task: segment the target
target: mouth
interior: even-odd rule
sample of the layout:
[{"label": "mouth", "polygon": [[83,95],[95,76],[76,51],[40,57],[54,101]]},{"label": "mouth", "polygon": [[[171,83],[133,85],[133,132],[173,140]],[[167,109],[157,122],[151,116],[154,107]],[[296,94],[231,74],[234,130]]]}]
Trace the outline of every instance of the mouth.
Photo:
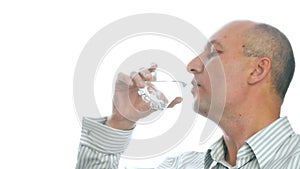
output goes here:
[{"label": "mouth", "polygon": [[196,87],[201,87],[202,85],[194,79],[194,81],[193,79],[191,83],[194,87],[198,86]]}]

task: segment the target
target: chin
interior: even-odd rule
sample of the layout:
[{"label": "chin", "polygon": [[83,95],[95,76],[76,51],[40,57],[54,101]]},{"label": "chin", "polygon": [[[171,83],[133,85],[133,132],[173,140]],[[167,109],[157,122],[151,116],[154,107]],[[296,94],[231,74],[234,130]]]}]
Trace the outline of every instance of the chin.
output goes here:
[{"label": "chin", "polygon": [[202,117],[203,116],[207,118],[208,117],[208,113],[205,111],[198,111],[198,115],[199,113]]},{"label": "chin", "polygon": [[193,107],[194,111],[200,114],[208,114],[205,112],[208,112],[206,109],[207,106],[206,105],[203,101],[202,99],[201,103],[199,98],[194,98]]},{"label": "chin", "polygon": [[204,110],[206,109],[201,108],[199,104],[194,104],[193,109],[194,107],[194,112],[196,112],[196,113],[201,115],[205,117],[209,116],[208,115],[208,111]]}]

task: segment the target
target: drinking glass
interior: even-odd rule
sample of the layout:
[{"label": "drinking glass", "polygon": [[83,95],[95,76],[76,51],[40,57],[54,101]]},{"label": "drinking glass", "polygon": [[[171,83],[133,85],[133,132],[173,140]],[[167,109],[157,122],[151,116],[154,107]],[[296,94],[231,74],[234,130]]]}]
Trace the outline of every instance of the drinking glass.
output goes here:
[{"label": "drinking glass", "polygon": [[140,88],[138,89],[138,93],[146,103],[149,103],[152,110],[164,110],[176,96],[172,95],[174,94],[179,93],[175,91],[181,91],[182,88],[186,87],[187,83],[185,82],[174,79],[169,73],[160,69],[155,70],[157,71],[151,73],[153,78],[152,79],[154,80],[150,81],[146,81],[145,86],[144,88]]}]

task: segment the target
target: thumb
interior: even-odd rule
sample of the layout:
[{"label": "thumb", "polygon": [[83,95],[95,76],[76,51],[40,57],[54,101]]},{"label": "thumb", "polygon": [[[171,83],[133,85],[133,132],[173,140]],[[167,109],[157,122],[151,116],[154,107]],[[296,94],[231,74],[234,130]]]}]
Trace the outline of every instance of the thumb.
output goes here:
[{"label": "thumb", "polygon": [[167,108],[172,108],[177,104],[181,103],[183,99],[181,97],[177,97],[172,101],[171,102],[168,106]]}]

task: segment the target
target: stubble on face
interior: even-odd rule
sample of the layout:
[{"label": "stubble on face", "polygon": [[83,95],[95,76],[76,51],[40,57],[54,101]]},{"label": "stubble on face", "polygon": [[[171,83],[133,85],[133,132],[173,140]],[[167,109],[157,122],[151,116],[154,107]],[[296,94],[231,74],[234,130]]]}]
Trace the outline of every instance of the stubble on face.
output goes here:
[{"label": "stubble on face", "polygon": [[[209,45],[215,48],[213,49],[217,52],[218,56],[212,59],[212,58],[206,59],[205,52],[199,55],[199,58],[205,58],[203,59],[207,61],[211,59],[210,63],[205,65],[204,71],[200,73],[194,73],[196,82],[201,82],[201,86],[197,86],[197,99],[195,96],[194,109],[200,114],[206,117],[214,110],[222,108],[222,102],[226,102],[223,107],[224,115],[226,115],[226,111],[232,111],[232,107],[238,106],[240,100],[241,100],[246,88],[245,87],[246,84],[245,73],[247,65],[247,59],[243,55],[243,44],[244,40],[242,37],[243,32],[255,25],[255,23],[246,21],[239,22],[234,22],[227,25],[211,37]],[[221,81],[222,76],[225,76],[225,84],[219,84],[219,81]],[[217,70],[216,67],[222,67],[222,72],[220,72],[221,69]],[[210,115],[210,119],[214,120],[214,115]],[[214,105],[212,105],[212,99],[216,99],[213,102]],[[225,91],[225,94],[219,94]],[[217,61],[221,62],[221,66],[218,62]],[[224,85],[226,86],[219,86]]]}]

